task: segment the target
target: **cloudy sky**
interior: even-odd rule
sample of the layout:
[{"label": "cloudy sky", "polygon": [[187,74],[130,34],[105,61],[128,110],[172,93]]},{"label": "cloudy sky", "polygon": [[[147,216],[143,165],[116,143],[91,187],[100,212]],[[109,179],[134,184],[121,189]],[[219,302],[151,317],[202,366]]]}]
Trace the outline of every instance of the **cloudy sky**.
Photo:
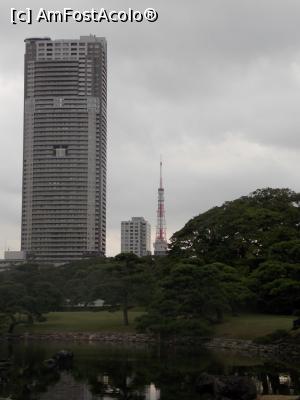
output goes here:
[{"label": "cloudy sky", "polygon": [[5,247],[19,249],[20,227],[22,161],[23,71],[24,38],[32,36],[50,36],[54,39],[79,37],[90,33],[106,37],[108,42],[108,203],[107,253],[112,256],[120,251],[120,221],[135,216],[144,216],[155,227],[157,187],[159,180],[159,155],[163,154],[168,236],[178,230],[192,217],[209,208],[263,187],[287,187],[300,192],[300,4],[299,0],[101,0],[69,1],[45,0],[41,3],[45,9],[60,10],[65,6],[80,10],[107,8],[119,10],[133,8],[142,11],[148,7],[154,7],[160,16],[155,23],[40,23],[11,25],[10,20],[10,8],[31,7],[35,12],[42,6],[40,2],[29,0],[2,0],[0,7],[0,258]]}]

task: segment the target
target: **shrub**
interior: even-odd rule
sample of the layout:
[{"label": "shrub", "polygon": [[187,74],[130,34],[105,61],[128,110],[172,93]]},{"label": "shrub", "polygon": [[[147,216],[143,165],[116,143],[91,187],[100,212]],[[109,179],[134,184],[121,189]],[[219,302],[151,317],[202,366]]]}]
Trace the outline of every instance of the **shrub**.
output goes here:
[{"label": "shrub", "polygon": [[258,337],[253,340],[255,344],[271,344],[281,339],[286,338],[289,334],[288,330],[280,329],[275,331],[270,334],[264,336]]}]

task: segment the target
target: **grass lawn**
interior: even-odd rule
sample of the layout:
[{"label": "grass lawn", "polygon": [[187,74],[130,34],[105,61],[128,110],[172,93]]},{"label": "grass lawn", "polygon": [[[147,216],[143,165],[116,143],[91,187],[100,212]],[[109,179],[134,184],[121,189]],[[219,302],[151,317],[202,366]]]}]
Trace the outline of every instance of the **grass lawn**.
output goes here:
[{"label": "grass lawn", "polygon": [[244,314],[237,317],[228,317],[223,324],[216,325],[215,332],[215,336],[233,338],[248,339],[252,339],[259,336],[263,336],[273,332],[278,329],[283,329],[290,330],[292,326],[292,321],[296,318],[292,316],[262,315],[264,314]]},{"label": "grass lawn", "polygon": [[65,332],[129,332],[134,331],[134,319],[143,314],[143,312],[134,310],[129,312],[130,325],[128,327],[124,326],[121,311],[111,313],[106,311],[92,312],[87,311],[65,312],[53,312],[46,315],[48,321],[40,323],[36,323],[31,326],[17,326],[15,333],[27,332],[38,333]]},{"label": "grass lawn", "polygon": [[299,399],[299,396],[280,395],[279,395],[265,395],[267,396],[262,396],[257,399],[259,400],[295,400]]},{"label": "grass lawn", "polygon": [[[129,312],[130,325],[127,328],[123,323],[122,313],[119,311],[111,313],[106,311],[91,312],[87,311],[61,312],[54,312],[47,315],[47,321],[42,323],[36,323],[31,326],[23,326],[21,325],[16,327],[15,333],[27,332],[38,333],[65,332],[130,332],[134,331],[134,322],[135,318],[143,314],[143,310],[133,310]],[[289,330],[292,326],[292,322],[295,317],[289,316],[280,316],[256,314],[244,314],[237,317],[228,317],[223,324],[215,325],[215,336],[222,337],[246,339],[251,339],[271,333],[278,329],[284,329]]]}]

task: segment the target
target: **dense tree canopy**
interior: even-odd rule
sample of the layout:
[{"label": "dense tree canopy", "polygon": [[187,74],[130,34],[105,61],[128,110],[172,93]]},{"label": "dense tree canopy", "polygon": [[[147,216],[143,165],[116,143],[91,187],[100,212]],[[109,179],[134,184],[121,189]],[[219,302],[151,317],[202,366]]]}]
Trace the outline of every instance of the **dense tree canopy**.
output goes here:
[{"label": "dense tree canopy", "polygon": [[168,334],[173,332],[189,335],[194,334],[203,335],[209,331],[208,326],[210,324],[222,322],[224,312],[233,312],[239,309],[253,297],[253,295],[235,269],[224,264],[218,263],[203,265],[186,260],[186,262],[172,264],[170,269],[158,282],[148,314],[141,317],[138,325],[139,329],[149,331]]},{"label": "dense tree canopy", "polygon": [[123,311],[124,323],[129,324],[128,314],[133,306],[143,307],[145,314],[138,323],[138,329],[162,334],[177,333],[206,334],[211,325],[220,322],[226,312],[235,314],[245,310],[288,314],[300,312],[300,195],[288,189],[267,189],[259,189],[249,195],[214,208],[192,219],[179,231],[172,236],[169,256],[139,258],[132,254],[121,254],[112,258],[94,258],[71,263],[57,268],[52,266],[24,265],[0,274],[0,320],[12,331],[17,323],[42,319],[42,314],[62,309],[89,308],[97,299],[103,299],[106,309]]},{"label": "dense tree canopy", "polygon": [[263,312],[282,313],[293,313],[300,308],[300,194],[287,189],[274,189],[269,188],[256,190],[248,196],[244,196],[234,201],[224,203],[221,207],[216,207],[192,219],[179,231],[172,237],[170,254],[174,257],[196,258],[205,263],[221,262],[233,266],[249,290],[256,296],[256,310]]},{"label": "dense tree canopy", "polygon": [[61,292],[53,284],[46,273],[44,276],[38,267],[27,265],[5,273],[2,273],[0,279],[0,305],[1,323],[2,327],[6,327],[11,334],[17,324],[32,323],[36,320],[42,320],[42,314],[51,311],[58,310],[62,303],[63,298]]},{"label": "dense tree canopy", "polygon": [[283,241],[292,241],[300,239],[300,194],[287,189],[274,189],[268,188],[257,190],[249,195],[230,202],[225,202],[222,206],[213,208],[189,221],[186,225],[171,238],[171,254],[184,257],[196,256],[209,263],[218,261],[231,265],[245,265],[254,269],[259,263],[266,260],[271,246]]}]

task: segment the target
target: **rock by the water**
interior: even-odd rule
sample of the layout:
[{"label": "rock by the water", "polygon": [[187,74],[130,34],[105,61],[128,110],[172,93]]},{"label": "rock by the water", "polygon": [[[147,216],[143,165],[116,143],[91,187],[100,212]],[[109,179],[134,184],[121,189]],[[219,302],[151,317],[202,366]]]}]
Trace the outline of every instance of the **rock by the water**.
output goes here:
[{"label": "rock by the water", "polygon": [[73,353],[69,351],[65,350],[60,350],[62,351],[57,352],[53,357],[44,361],[44,364],[47,368],[52,369],[58,367],[61,369],[70,369],[72,365],[73,357]]},{"label": "rock by the water", "polygon": [[55,359],[53,358],[49,358],[51,359],[44,360],[44,366],[48,368],[48,369],[52,369],[56,367],[57,365],[57,363]]},{"label": "rock by the water", "polygon": [[61,350],[55,354],[54,357],[54,358],[58,360],[67,359],[73,359],[73,352],[66,350]]},{"label": "rock by the water", "polygon": [[60,350],[62,351],[57,352],[53,357],[56,361],[59,368],[62,369],[70,369],[72,365],[73,357],[73,353],[69,351],[65,350]]},{"label": "rock by the water", "polygon": [[253,400],[257,398],[257,390],[255,384],[248,378],[244,377],[232,376],[227,377],[223,377],[222,380],[223,385],[222,395],[230,399],[249,400]]},{"label": "rock by the water", "polygon": [[220,383],[216,377],[212,375],[210,375],[206,373],[202,373],[198,379],[196,385],[196,389],[198,393],[204,394],[208,394],[213,396],[217,395],[218,387]]},{"label": "rock by the water", "polygon": [[201,394],[206,396],[205,399],[210,400],[255,400],[257,397],[257,392],[255,384],[250,379],[245,377],[231,376],[218,376],[210,375],[206,373],[202,373],[199,377],[197,382],[196,387],[197,392]]}]

